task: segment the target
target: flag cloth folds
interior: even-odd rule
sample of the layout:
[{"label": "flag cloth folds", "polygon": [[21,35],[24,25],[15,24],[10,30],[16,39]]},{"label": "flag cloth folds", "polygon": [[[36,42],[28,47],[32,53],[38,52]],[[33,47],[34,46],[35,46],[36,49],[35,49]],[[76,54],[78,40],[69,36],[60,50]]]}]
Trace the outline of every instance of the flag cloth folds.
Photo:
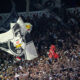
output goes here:
[{"label": "flag cloth folds", "polygon": [[16,57],[16,60],[19,61],[22,59],[20,57]]}]

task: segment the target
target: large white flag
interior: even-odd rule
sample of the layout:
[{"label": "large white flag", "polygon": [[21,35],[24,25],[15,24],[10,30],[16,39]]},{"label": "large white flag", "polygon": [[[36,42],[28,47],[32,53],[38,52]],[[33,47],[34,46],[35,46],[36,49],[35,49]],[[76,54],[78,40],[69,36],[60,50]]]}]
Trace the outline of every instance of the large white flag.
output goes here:
[{"label": "large white flag", "polygon": [[32,40],[31,42],[30,42],[26,45],[26,49],[25,58],[27,60],[31,60],[38,57],[36,49],[34,44]]},{"label": "large white flag", "polygon": [[[21,28],[21,34],[23,35],[25,40],[22,42],[22,46],[21,47],[24,49],[25,60],[31,60],[38,57],[37,52],[35,46],[31,38],[30,33],[32,29],[32,25],[30,23],[24,23],[20,16],[17,22]],[[26,41],[24,42],[24,41]],[[24,43],[24,44],[23,44]]]},{"label": "large white flag", "polygon": [[16,23],[12,23],[11,26],[10,30],[8,32],[0,34],[0,43],[4,44],[2,43],[8,43],[8,47],[9,49],[2,48],[0,45],[0,49],[1,49],[15,56],[20,56],[25,55],[25,60],[31,60],[37,57],[38,57],[36,49],[34,44],[31,38],[30,34],[32,27],[30,26],[33,26],[29,23],[24,23],[22,19],[21,20],[21,16]]},{"label": "large white flag", "polygon": [[[24,56],[25,54],[25,59],[27,60],[31,60],[38,57],[36,49],[34,44],[32,40],[31,39],[30,33],[32,29],[32,25],[29,23],[24,23],[22,19],[20,17],[17,22],[21,27],[22,30],[26,32],[24,34],[24,36],[26,41],[25,44],[27,44],[23,46],[25,46],[25,52]],[[27,31],[25,31],[25,30],[26,30]],[[23,33],[23,32],[22,31],[22,33]]]}]

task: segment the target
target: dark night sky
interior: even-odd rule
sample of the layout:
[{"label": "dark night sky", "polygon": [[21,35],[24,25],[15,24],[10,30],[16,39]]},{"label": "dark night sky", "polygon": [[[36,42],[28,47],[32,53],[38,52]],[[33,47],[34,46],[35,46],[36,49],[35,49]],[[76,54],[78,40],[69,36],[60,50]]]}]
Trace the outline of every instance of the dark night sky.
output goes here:
[{"label": "dark night sky", "polygon": [[[11,6],[12,8],[10,0],[0,0],[0,13],[10,12],[11,10]],[[26,7],[26,3],[25,0],[12,0],[15,2],[16,6],[16,10],[19,12],[25,11],[26,10],[25,5]],[[80,6],[80,0],[61,0],[69,7],[71,7]],[[34,0],[34,5],[35,3],[35,1],[37,0]],[[32,3],[31,2],[31,4],[32,4]],[[31,7],[31,6],[30,5],[30,7]]]},{"label": "dark night sky", "polygon": [[[10,12],[12,7],[11,4],[10,0],[0,0],[0,13]],[[16,6],[16,10],[20,12],[23,11],[25,11],[25,4],[26,6],[25,0],[12,0],[15,2]]]},{"label": "dark night sky", "polygon": [[65,3],[67,7],[80,7],[80,0],[63,0],[61,1]]}]

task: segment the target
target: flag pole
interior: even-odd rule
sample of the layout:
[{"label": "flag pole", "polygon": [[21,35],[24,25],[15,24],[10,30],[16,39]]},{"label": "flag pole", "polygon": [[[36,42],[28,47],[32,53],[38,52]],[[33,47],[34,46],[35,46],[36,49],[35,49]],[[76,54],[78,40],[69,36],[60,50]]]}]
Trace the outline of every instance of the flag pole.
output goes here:
[{"label": "flag pole", "polygon": [[28,0],[26,0],[26,12],[28,16],[29,14],[29,7],[30,1]]}]

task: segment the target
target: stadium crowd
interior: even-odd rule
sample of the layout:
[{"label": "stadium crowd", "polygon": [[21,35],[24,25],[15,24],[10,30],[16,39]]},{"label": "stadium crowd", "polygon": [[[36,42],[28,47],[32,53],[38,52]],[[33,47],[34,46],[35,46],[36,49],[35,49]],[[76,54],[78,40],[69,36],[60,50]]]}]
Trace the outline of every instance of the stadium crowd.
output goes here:
[{"label": "stadium crowd", "polygon": [[[20,61],[18,62],[15,61],[15,57],[12,56],[6,53],[0,51],[0,80],[4,79],[2,80],[80,80],[80,28],[79,24],[75,24],[65,27],[55,20],[53,16],[51,14],[48,18],[44,13],[41,17],[38,17],[38,15],[33,15],[33,18],[27,17],[25,21],[28,22],[32,23],[33,27],[32,32],[31,31],[32,38],[35,44],[39,57],[31,61],[25,61],[24,58]],[[49,62],[48,54],[49,48],[51,44],[54,44],[56,47],[56,51],[59,55],[59,58],[56,60],[55,61],[54,57],[52,63]]]}]

